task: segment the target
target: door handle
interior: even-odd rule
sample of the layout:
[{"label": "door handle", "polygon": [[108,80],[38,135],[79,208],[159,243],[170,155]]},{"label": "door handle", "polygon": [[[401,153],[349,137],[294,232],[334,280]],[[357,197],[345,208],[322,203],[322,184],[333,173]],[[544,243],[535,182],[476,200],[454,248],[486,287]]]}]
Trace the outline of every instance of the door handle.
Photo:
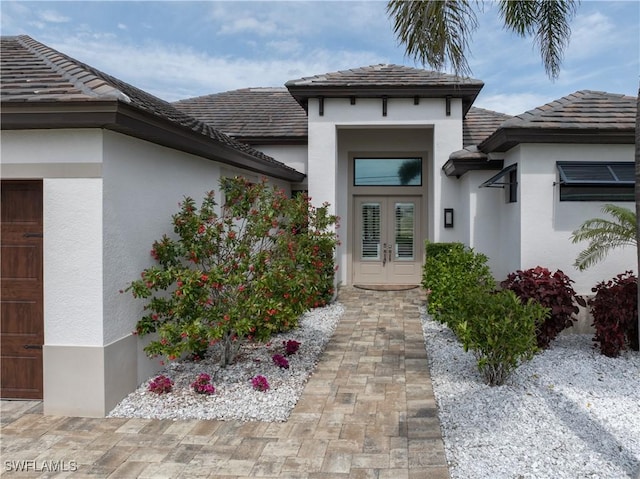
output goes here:
[{"label": "door handle", "polygon": [[42,345],[38,345],[26,344],[22,347],[25,349],[30,350],[42,350]]},{"label": "door handle", "polygon": [[383,260],[382,262],[383,268],[386,264],[387,260],[387,245],[385,242],[382,249],[383,256]]},{"label": "door handle", "polygon": [[43,238],[43,234],[41,233],[25,233],[24,232],[23,237],[28,238]]},{"label": "door handle", "polygon": [[392,260],[392,246],[390,243],[388,246],[388,253],[387,251],[388,257],[388,261],[391,262]]}]

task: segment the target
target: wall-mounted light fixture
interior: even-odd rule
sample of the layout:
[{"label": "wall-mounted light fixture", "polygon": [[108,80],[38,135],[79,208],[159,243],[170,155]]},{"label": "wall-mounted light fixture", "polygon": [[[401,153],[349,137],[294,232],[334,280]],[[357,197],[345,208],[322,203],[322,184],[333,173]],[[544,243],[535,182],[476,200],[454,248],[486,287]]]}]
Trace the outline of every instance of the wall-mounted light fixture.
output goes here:
[{"label": "wall-mounted light fixture", "polygon": [[454,209],[452,208],[445,208],[444,211],[444,227],[447,228],[453,228],[454,226]]}]

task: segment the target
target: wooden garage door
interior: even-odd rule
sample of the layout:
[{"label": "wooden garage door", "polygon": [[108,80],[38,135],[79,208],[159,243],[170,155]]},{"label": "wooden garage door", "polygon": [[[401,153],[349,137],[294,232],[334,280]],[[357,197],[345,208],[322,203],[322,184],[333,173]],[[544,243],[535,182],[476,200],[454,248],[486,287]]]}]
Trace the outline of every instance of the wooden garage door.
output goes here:
[{"label": "wooden garage door", "polygon": [[42,347],[44,340],[43,301],[43,193],[41,181],[4,180],[0,185],[1,193],[1,274],[0,359],[1,363],[0,398],[42,399],[43,391],[43,372]]}]

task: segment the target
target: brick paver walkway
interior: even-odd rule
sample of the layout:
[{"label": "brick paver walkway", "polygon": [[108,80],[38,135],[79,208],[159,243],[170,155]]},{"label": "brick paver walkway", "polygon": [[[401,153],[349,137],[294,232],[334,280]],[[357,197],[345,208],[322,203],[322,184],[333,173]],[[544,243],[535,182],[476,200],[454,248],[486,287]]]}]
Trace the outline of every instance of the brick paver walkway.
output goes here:
[{"label": "brick paver walkway", "polygon": [[[288,421],[283,423],[125,419],[103,419],[43,416],[35,402],[2,401],[1,474],[6,477],[135,478],[229,478],[256,477],[309,478],[445,479],[449,477],[417,308],[424,297],[418,289],[401,292],[372,292],[349,287],[341,289],[338,300],[346,306],[346,312]],[[21,464],[31,468],[29,472],[10,472],[22,459],[36,462]],[[57,468],[68,470],[53,475],[45,470]]]}]

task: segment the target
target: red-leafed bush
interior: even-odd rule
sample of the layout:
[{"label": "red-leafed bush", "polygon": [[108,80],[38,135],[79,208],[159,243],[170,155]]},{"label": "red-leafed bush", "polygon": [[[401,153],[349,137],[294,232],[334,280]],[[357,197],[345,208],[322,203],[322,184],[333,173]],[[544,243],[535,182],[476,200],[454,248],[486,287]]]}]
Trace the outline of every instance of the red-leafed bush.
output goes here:
[{"label": "red-leafed bush", "polygon": [[634,350],[639,350],[638,337],[638,316],[637,279],[630,270],[606,282],[599,283],[591,290],[596,294],[589,302],[594,320],[593,325],[596,330],[594,341],[598,343],[601,353],[610,357],[617,357],[623,349],[627,347]]},{"label": "red-leafed bush", "polygon": [[547,348],[552,340],[562,331],[571,326],[576,319],[573,315],[579,312],[578,305],[586,306],[584,299],[577,295],[571,286],[572,280],[559,269],[553,274],[546,268],[538,266],[525,271],[519,270],[508,275],[507,279],[500,284],[502,288],[511,290],[524,302],[530,299],[535,300],[543,306],[550,309],[551,313],[544,322],[538,325],[536,332],[538,348]]}]

